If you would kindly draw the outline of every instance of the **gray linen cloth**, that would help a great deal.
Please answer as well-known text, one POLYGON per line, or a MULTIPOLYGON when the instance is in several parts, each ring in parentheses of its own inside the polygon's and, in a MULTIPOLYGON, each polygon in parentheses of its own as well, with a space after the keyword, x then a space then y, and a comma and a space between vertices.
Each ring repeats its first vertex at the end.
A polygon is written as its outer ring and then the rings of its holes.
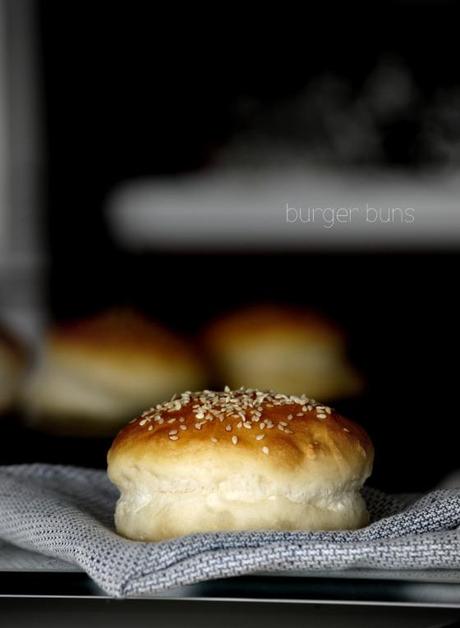
POLYGON ((0 538, 7 542, 79 565, 108 594, 119 597, 141 595, 209 579, 261 572, 303 569, 314 572, 352 568, 411 569, 460 568, 460 489, 442 489, 423 495, 401 496, 384 494, 368 487, 363 491, 371 516, 371 525, 358 531, 309 532, 255 532, 199 534, 157 543, 134 542, 118 536, 114 530, 113 513, 118 494, 103 472, 72 467, 36 464, 0 467, 0 538))

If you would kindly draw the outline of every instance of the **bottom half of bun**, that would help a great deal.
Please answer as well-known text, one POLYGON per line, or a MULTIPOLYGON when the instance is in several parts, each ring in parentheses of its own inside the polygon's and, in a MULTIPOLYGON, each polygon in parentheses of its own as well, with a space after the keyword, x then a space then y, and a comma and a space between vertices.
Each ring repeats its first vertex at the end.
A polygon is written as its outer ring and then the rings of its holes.
POLYGON ((124 382, 121 371, 119 385, 110 385, 94 376, 89 366, 87 372, 47 365, 36 371, 29 380, 22 396, 22 407, 30 425, 49 432, 67 435, 112 435, 131 418, 150 405, 170 396, 178 389, 195 382, 185 374, 165 372, 151 381, 143 382, 136 387, 130 386, 130 381, 124 382))
POLYGON ((293 500, 289 497, 278 494, 274 495, 254 496, 254 500, 247 495, 242 498, 235 495, 218 492, 191 491, 187 492, 159 492, 155 493, 132 490, 124 491, 117 503, 115 518, 117 531, 127 538, 143 541, 158 541, 195 533, 228 531, 269 530, 306 531, 347 529, 355 529, 368 524, 368 515, 365 503, 359 491, 355 489, 349 489, 319 497, 293 500))

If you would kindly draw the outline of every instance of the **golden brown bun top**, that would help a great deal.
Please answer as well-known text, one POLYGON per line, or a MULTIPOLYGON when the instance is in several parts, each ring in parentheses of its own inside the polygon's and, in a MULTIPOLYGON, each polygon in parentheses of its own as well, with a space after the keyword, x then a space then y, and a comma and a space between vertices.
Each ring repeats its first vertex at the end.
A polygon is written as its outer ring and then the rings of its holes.
POLYGON ((121 473, 124 465, 137 465, 148 468, 152 473, 168 475, 191 473, 207 467, 213 475, 217 467, 245 472, 269 470, 269 473, 309 480, 309 475, 327 489, 331 482, 346 485, 351 482, 361 483, 370 475, 373 459, 373 446, 365 431, 353 422, 344 418, 328 407, 304 396, 299 397, 247 389, 232 391, 227 388, 221 392, 205 391, 193 393, 187 392, 177 398, 148 410, 124 428, 117 436, 108 455, 109 467, 115 470, 112 475, 121 473))
POLYGON ((323 316, 315 312, 298 308, 269 305, 260 305, 243 309, 227 315, 213 322, 204 333, 205 342, 212 346, 224 346, 235 341, 250 342, 266 336, 273 340, 274 337, 292 337, 341 346, 344 342, 344 336, 340 328, 323 316))
POLYGON ((115 309, 92 317, 56 325, 49 333, 48 344, 51 350, 56 354, 84 355, 86 359, 106 359, 112 362, 115 360, 125 364, 133 359, 149 361, 153 355, 157 358, 166 357, 170 360, 176 358, 180 360, 193 356, 186 342, 144 315, 129 309, 115 309))

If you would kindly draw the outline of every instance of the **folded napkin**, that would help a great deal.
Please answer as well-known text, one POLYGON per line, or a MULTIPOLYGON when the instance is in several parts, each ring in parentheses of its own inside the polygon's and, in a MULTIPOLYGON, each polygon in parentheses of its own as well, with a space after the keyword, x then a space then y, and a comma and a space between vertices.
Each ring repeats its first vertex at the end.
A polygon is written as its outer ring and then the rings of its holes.
POLYGON ((113 513, 118 494, 107 478, 104 472, 70 467, 37 464, 0 467, 0 538, 13 544, 80 565, 107 594, 119 597, 142 595, 165 589, 210 579, 258 572, 299 570, 320 571, 352 568, 409 569, 460 568, 460 489, 442 489, 420 496, 387 495, 373 489, 365 489, 364 494, 371 516, 371 525, 358 531, 308 532, 256 532, 199 534, 157 543, 133 542, 118 536, 114 530, 113 513))

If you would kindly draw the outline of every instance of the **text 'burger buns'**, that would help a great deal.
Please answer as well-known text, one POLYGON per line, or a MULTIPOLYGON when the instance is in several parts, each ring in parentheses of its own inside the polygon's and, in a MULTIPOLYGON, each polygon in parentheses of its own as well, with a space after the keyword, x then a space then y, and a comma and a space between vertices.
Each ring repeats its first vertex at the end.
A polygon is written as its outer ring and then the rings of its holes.
POLYGON ((363 428, 337 414, 330 408, 307 398, 243 389, 232 391, 227 388, 222 392, 205 391, 196 393, 186 392, 176 399, 156 406, 125 427, 116 438, 108 454, 108 475, 121 491, 115 514, 116 529, 126 537, 138 540, 160 540, 197 532, 241 530, 307 530, 354 529, 366 524, 368 517, 360 489, 372 470, 373 446, 363 428))
POLYGON ((326 400, 337 399, 355 394, 362 388, 361 379, 346 359, 346 341, 343 332, 333 323, 316 313, 306 310, 279 306, 261 305, 241 310, 218 319, 208 327, 204 334, 204 344, 220 381, 235 389, 243 385, 261 389, 282 390, 288 394, 305 394, 326 400))
POLYGON ((46 428, 63 433, 112 433, 132 415, 141 411, 147 404, 161 400, 172 395, 175 390, 203 385, 203 373, 198 359, 187 343, 145 316, 130 310, 114 310, 94 317, 56 326, 50 332, 46 340, 41 361, 33 374, 25 395, 24 403, 32 421, 46 428))

